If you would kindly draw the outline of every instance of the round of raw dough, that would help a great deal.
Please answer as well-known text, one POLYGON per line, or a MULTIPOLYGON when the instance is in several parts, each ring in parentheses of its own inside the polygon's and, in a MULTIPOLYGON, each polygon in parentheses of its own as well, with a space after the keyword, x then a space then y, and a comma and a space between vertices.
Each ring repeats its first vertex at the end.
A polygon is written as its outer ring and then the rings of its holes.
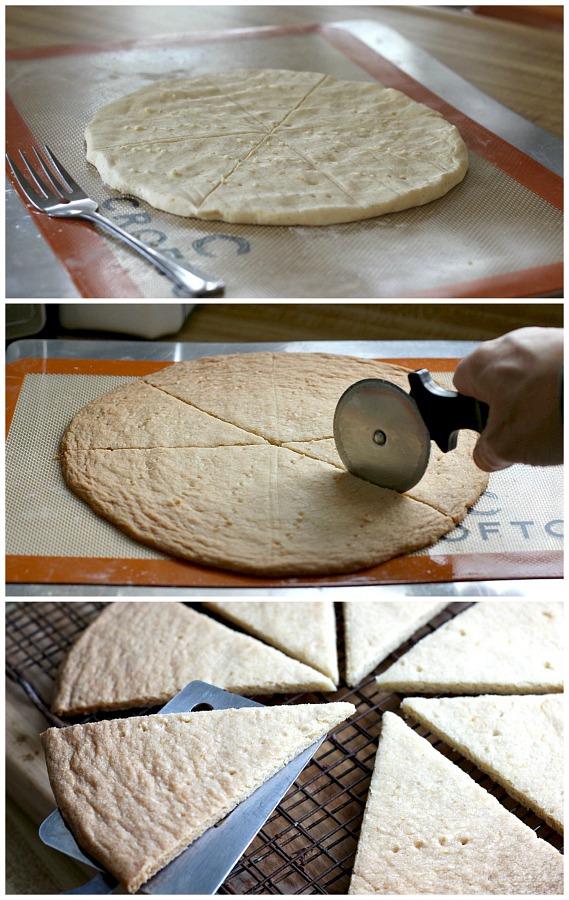
POLYGON ((155 83, 99 109, 86 130, 86 156, 109 186, 146 200, 150 205, 178 215, 240 223, 278 225, 322 225, 360 220, 421 205, 441 197, 462 180, 468 168, 468 152, 457 129, 436 111, 414 101, 401 92, 375 83, 343 81, 318 73, 265 69, 245 69, 155 83))
POLYGON ((385 378, 407 388, 407 369, 370 360, 324 354, 284 353, 253 353, 205 358, 173 365, 139 381, 131 382, 87 405, 71 421, 60 447, 63 471, 69 487, 104 517, 135 538, 165 552, 204 565, 262 575, 320 575, 353 571, 376 565, 392 557, 432 544, 462 519, 484 489, 488 478, 472 462, 473 434, 464 433, 457 449, 444 455, 433 445, 429 467, 423 479, 409 492, 401 494, 367 483, 344 470, 331 436, 336 401, 350 384, 365 377, 385 378))

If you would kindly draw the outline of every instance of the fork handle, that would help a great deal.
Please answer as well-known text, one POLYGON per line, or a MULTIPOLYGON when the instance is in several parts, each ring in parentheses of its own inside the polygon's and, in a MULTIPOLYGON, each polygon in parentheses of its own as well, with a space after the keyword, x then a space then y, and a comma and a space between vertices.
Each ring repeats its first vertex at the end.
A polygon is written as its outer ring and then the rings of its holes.
POLYGON ((218 280, 211 280, 201 276, 196 272, 175 262, 127 232, 113 222, 94 210, 93 212, 81 212, 78 217, 89 220, 98 225, 103 229, 116 236, 142 255, 178 286, 182 288, 192 296, 202 296, 221 292, 225 286, 223 282, 218 280))

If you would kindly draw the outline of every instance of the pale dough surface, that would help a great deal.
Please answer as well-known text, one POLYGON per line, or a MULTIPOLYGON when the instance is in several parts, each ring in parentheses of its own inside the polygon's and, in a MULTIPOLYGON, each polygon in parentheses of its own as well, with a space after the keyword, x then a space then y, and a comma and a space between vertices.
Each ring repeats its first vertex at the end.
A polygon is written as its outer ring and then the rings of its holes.
POLYGON ((472 463, 472 435, 466 432, 456 450, 442 455, 433 448, 431 463, 421 482, 405 495, 372 485, 348 473, 331 447, 335 406, 346 387, 365 377, 385 378, 408 390, 407 370, 400 366, 329 354, 254 353, 204 358, 174 365, 111 393, 86 406, 71 422, 61 444, 62 467, 68 485, 100 514, 136 539, 168 553, 202 564, 263 575, 316 575, 357 571, 435 542, 465 516, 487 484, 487 476, 472 463))
POLYGON ((490 775, 525 806, 535 811, 556 830, 563 832, 564 804, 564 757, 563 728, 564 699, 562 694, 543 695, 458 697, 432 698, 417 697, 405 699, 400 708, 440 737, 490 775))
POLYGON ((245 695, 335 690, 335 683, 321 672, 248 635, 242 634, 180 603, 158 601, 146 602, 111 603, 74 643, 59 670, 52 705, 53 711, 63 716, 99 710, 125 709, 164 704, 191 681, 203 681, 227 690, 245 695))
POLYGON ((350 894, 427 894, 436 895, 487 894, 563 894, 563 859, 560 853, 504 808, 499 801, 404 723, 396 714, 388 712, 383 715, 382 729, 349 891, 350 894))
POLYGON ((468 152, 457 129, 436 111, 378 83, 343 81, 318 73, 268 69, 241 69, 154 83, 109 104, 97 112, 85 131, 87 157, 109 186, 144 199, 154 207, 179 215, 241 223, 277 225, 322 225, 359 220, 424 204, 442 196, 462 180, 468 168, 468 152))
POLYGON ((257 637, 268 642, 293 657, 324 673, 337 684, 339 680, 338 659, 336 640, 336 623, 333 601, 277 601, 269 602, 265 600, 256 602, 238 601, 204 601, 207 607, 242 627, 257 637))
POLYGON ((52 728, 41 735, 49 776, 57 804, 80 845, 103 864, 131 893, 278 771, 327 732, 356 711, 351 703, 339 703, 201 711, 110 720, 64 728, 52 728))
POLYGON ((483 693, 515 694, 559 692, 563 690, 563 604, 559 602, 515 601, 480 601, 422 639, 375 680, 383 691, 403 691, 407 693, 483 693))
POLYGON ((357 600, 344 602, 343 607, 346 661, 346 681, 349 686, 354 686, 419 629, 446 607, 446 601, 368 601, 357 600))

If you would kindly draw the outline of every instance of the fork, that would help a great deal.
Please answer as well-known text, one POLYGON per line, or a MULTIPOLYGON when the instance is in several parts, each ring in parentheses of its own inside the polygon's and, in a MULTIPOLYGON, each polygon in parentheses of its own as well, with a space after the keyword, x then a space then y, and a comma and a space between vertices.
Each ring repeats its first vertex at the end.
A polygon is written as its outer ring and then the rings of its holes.
POLYGON ((23 150, 18 150, 30 177, 26 177, 18 168, 12 158, 6 154, 12 172, 23 193, 36 208, 50 216, 59 217, 81 218, 90 221, 119 238, 142 255, 178 286, 193 296, 201 296, 222 292, 225 283, 218 280, 209 280, 196 272, 169 259, 161 253, 139 240, 99 213, 97 202, 88 196, 65 169, 44 143, 42 150, 51 167, 51 171, 34 145, 32 149, 44 177, 30 165, 23 150))

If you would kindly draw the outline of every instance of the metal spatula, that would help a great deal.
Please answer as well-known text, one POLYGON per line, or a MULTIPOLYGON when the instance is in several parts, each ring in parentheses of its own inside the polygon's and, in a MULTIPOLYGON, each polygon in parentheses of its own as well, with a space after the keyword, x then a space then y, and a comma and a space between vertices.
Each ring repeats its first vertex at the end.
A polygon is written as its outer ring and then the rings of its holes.
MULTIPOLYGON (((186 850, 143 885, 139 892, 150 894, 214 894, 254 837, 323 741, 324 737, 298 756, 251 795, 217 825, 211 828, 189 846, 186 850)), ((101 871, 83 887, 65 893, 73 894, 111 894, 119 884, 99 864, 82 852, 57 809, 40 825, 39 834, 43 843, 101 871)), ((189 684, 161 709, 161 713, 189 712, 197 708, 227 709, 263 705, 251 700, 225 691, 203 682, 196 681, 189 684)))

